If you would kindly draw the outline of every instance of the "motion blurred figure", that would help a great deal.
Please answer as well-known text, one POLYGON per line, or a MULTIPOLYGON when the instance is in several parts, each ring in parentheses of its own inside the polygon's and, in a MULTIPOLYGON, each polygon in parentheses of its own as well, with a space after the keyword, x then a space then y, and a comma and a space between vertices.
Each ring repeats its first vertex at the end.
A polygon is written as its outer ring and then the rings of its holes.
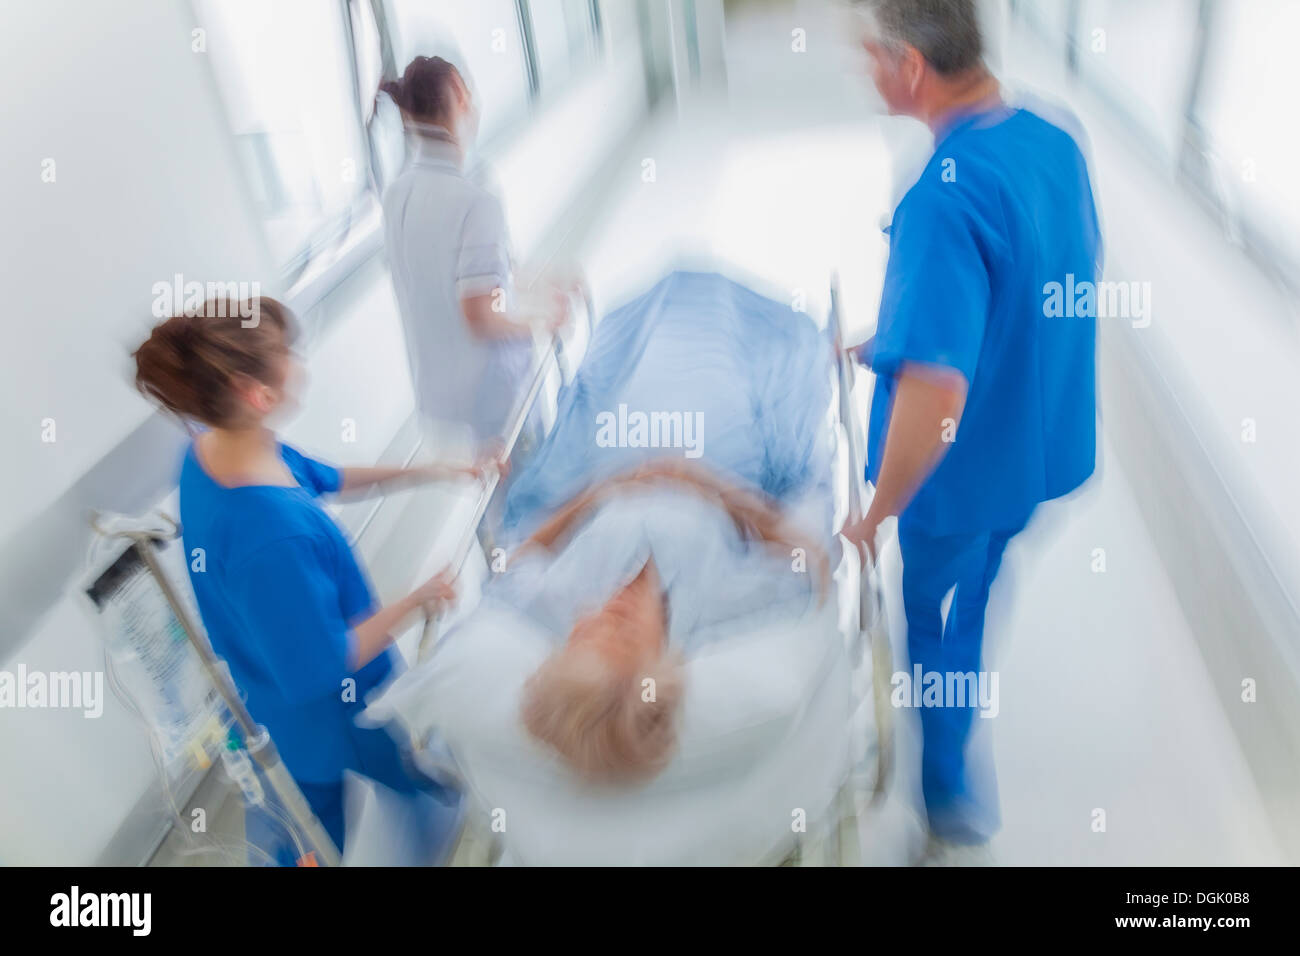
POLYGON ((440 57, 419 56, 408 65, 401 78, 383 83, 380 88, 400 108, 413 148, 407 167, 385 191, 383 202, 387 254, 405 330, 418 408, 427 421, 466 426, 474 442, 490 442, 500 437, 530 367, 534 324, 549 332, 563 325, 568 297, 557 289, 542 311, 525 317, 515 305, 509 236, 500 199, 465 174, 465 158, 477 132, 478 114, 469 86, 456 67, 440 57))
POLYGON ((381 607, 344 533, 317 500, 326 495, 360 491, 381 485, 482 478, 492 464, 338 468, 308 457, 278 440, 271 424, 295 407, 300 372, 292 346, 298 325, 287 307, 263 296, 250 303, 210 301, 199 314, 180 314, 158 324, 135 352, 136 384, 142 393, 186 422, 203 425, 186 450, 178 480, 185 552, 203 554, 202 565, 190 565, 190 580, 211 646, 224 658, 254 717, 270 731, 297 785, 341 853, 346 840, 344 775, 350 770, 390 788, 408 813, 418 858, 431 863, 444 848, 453 826, 458 795, 410 769, 397 740, 386 727, 360 727, 355 721, 369 693, 388 681, 402 663, 392 647, 393 637, 420 610, 454 598, 451 572, 441 572, 397 601, 381 607), (240 316, 252 314, 257 320, 248 326, 240 316))
MULTIPOLYGON (((1072 492, 1094 472, 1096 450, 1095 317, 1045 318, 1044 297, 1047 283, 1094 283, 1099 269, 1100 234, 1085 158, 1072 136, 1031 110, 1004 103, 998 82, 984 64, 975 0, 867 0, 870 24, 862 43, 871 58, 874 83, 890 112, 918 118, 932 129, 936 148, 920 177, 898 204, 890 229, 890 249, 876 336, 858 353, 877 375, 869 424, 867 477, 876 488, 866 517, 843 533, 874 554, 877 529, 886 517, 898 516, 909 655, 924 673, 937 672, 951 688, 953 675, 979 673, 986 603, 1007 544, 1025 525, 1038 503, 1072 492)), ((929 858, 980 857, 957 848, 984 845, 1000 824, 990 751, 984 734, 978 753, 968 746, 975 701, 943 700, 942 705, 921 707, 923 792, 930 833, 929 858)))

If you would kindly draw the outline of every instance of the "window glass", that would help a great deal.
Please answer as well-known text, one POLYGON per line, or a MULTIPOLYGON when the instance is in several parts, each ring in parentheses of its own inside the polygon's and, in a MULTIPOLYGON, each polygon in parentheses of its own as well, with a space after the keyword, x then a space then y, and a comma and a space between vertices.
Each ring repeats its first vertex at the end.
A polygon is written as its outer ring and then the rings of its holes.
POLYGON ((1074 5, 1068 0, 1014 0, 1016 12, 1037 25, 1048 37, 1064 39, 1069 34, 1071 14, 1074 5))
POLYGON ((1295 174, 1295 157, 1300 149, 1300 133, 1294 120, 1295 96, 1300 68, 1294 50, 1294 39, 1300 29, 1300 4, 1290 0, 1238 0, 1215 6, 1207 60, 1195 116, 1219 165, 1224 185, 1237 214, 1265 236, 1294 266, 1300 263, 1300 182, 1295 174))
POLYGON ((638 3, 627 0, 599 0, 601 31, 607 41, 609 49, 621 49, 638 43, 638 3))
POLYGON ((1149 135, 1172 166, 1181 150, 1189 94, 1194 73, 1199 5, 1187 0, 1083 0, 1076 36, 1078 69, 1149 135))
POLYGON ((340 4, 307 0, 195 0, 199 23, 207 32, 207 50, 223 99, 229 121, 264 221, 271 251, 290 271, 302 268, 314 252, 346 232, 354 206, 368 185, 367 149, 360 131, 344 7, 340 4))
POLYGON ((383 71, 382 54, 379 34, 370 0, 349 0, 349 12, 351 20, 353 45, 356 61, 361 114, 364 121, 369 122, 374 113, 375 101, 383 71))
POLYGON ((573 76, 594 60, 596 47, 590 0, 529 0, 528 7, 531 18, 534 50, 536 54, 540 91, 545 95, 560 88, 573 76))

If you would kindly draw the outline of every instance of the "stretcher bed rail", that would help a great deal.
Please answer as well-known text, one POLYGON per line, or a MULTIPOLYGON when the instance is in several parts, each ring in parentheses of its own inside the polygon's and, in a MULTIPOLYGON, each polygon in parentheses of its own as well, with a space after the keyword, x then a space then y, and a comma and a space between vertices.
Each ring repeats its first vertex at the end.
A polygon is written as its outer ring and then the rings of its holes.
MULTIPOLYGON (((866 548, 856 548, 860 562, 858 617, 858 638, 870 650, 873 706, 877 739, 875 776, 871 802, 878 803, 884 798, 893 770, 893 737, 892 712, 889 705, 890 681, 893 665, 889 633, 883 610, 883 599, 877 568, 866 548)), ((848 467, 847 524, 857 523, 865 514, 865 467, 859 441, 866 431, 858 427, 853 391, 856 374, 852 357, 844 346, 840 313, 840 292, 838 275, 832 275, 828 319, 828 332, 833 343, 838 384, 838 420, 843 429, 848 467)))
MULTIPOLYGON (((507 427, 502 436, 501 458, 505 461, 511 456, 528 419, 533 412, 547 379, 554 369, 565 377, 564 338, 559 332, 553 332, 534 365, 527 382, 507 420, 507 427)), ((501 473, 494 469, 480 485, 472 516, 461 536, 448 566, 452 576, 459 575, 478 537, 478 532, 493 498, 501 484, 501 473)), ((435 611, 427 614, 417 653, 417 661, 426 659, 436 644, 439 614, 435 611)), ((581 295, 588 335, 593 322, 594 308, 588 291, 584 286, 581 295)))

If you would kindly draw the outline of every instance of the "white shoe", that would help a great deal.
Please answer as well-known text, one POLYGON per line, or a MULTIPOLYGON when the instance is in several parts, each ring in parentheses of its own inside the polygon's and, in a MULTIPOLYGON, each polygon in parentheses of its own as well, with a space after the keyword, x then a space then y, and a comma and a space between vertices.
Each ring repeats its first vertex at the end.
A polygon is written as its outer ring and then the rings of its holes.
POLYGON ((995 866, 996 862, 987 844, 956 844, 931 835, 924 852, 917 865, 922 866, 943 866, 982 867, 995 866))

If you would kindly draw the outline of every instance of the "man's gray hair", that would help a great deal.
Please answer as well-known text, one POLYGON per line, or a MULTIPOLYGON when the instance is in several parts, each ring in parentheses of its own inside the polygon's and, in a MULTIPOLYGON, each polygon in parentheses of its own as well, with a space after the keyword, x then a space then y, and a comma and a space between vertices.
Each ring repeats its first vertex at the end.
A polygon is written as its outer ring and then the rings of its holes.
POLYGON ((896 48, 904 44, 914 46, 929 64, 942 75, 949 76, 961 73, 980 64, 982 60, 983 46, 975 0, 868 0, 883 42, 888 46, 896 48))

